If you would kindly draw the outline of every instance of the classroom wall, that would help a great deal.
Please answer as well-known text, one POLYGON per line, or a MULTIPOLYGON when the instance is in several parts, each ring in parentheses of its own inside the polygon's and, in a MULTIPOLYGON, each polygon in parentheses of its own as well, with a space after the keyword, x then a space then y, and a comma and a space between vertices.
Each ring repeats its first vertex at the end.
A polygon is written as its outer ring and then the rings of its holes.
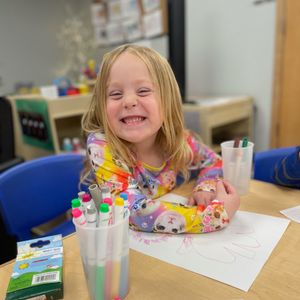
POLYGON ((57 0, 53 1, 45 0, 31 0, 21 1, 1 0, 0 9, 0 95, 14 92, 14 85, 16 81, 28 82, 32 81, 37 85, 46 85, 51 84, 56 75, 57 70, 64 64, 67 55, 57 43, 57 34, 61 29, 67 15, 66 7, 69 5, 74 14, 86 21, 86 26, 91 26, 89 21, 90 5, 91 1, 87 0, 57 0))
MULTIPOLYGON (((186 96, 197 95, 201 96, 216 95, 224 96, 228 95, 247 94, 254 97, 257 110, 255 118, 255 136, 256 150, 261 150, 269 147, 272 87, 272 69, 274 58, 275 8, 275 2, 270 2, 257 6, 253 5, 254 0, 186 0, 186 96)), ((68 54, 57 44, 57 33, 61 28, 66 16, 66 6, 69 5, 75 14, 86 20, 86 27, 90 26, 89 12, 91 0, 58 0, 54 1, 42 0, 38 1, 34 0, 20 1, 1 0, 0 11, 0 94, 13 93, 15 81, 32 81, 37 85, 50 85, 58 70, 64 63, 68 54)), ((154 47, 167 56, 167 39, 164 37, 152 42, 154 47)), ((96 49, 92 57, 99 61, 105 49, 96 49)))
POLYGON ((255 136, 255 150, 263 150, 269 148, 271 119, 272 85, 273 75, 275 23, 275 2, 268 1, 260 5, 254 5, 255 0, 186 0, 186 80, 188 96, 213 96, 250 95, 254 97, 256 107, 254 132, 255 136))

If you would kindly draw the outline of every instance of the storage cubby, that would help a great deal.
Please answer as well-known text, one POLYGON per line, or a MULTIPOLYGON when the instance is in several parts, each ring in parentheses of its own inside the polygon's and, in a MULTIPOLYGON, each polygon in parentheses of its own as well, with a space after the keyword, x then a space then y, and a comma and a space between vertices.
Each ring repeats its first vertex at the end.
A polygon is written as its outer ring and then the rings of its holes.
POLYGON ((88 108, 92 96, 90 93, 85 95, 80 95, 61 97, 54 99, 50 99, 37 95, 18 95, 9 97, 13 109, 16 153, 16 154, 28 160, 38 157, 61 152, 63 140, 66 137, 72 138, 81 136, 81 117, 88 108), (48 148, 42 147, 37 143, 30 143, 24 138, 20 122, 17 105, 20 99, 23 104, 23 107, 30 111, 36 106, 45 107, 45 117, 47 117, 47 122, 48 132, 51 137, 51 144, 48 148))
POLYGON ((226 140, 234 139, 236 137, 242 137, 246 136, 251 140, 253 140, 253 101, 251 97, 245 96, 241 96, 239 97, 235 97, 203 99, 198 99, 195 97, 192 104, 185 103, 183 107, 187 127, 199 133, 204 143, 209 146, 217 152, 220 152, 220 143, 226 140))

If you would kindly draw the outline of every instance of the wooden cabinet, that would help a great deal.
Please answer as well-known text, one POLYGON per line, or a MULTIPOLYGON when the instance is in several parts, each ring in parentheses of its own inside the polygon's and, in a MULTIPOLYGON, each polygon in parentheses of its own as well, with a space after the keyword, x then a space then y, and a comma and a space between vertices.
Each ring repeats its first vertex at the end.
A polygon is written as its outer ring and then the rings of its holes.
POLYGON ((246 96, 242 96, 240 97, 233 97, 196 99, 196 96, 193 100, 193 104, 184 104, 184 108, 185 122, 187 127, 199 133, 204 143, 213 148, 216 152, 220 152, 220 143, 226 140, 247 136, 253 142, 253 98, 246 96))
POLYGON ((62 152, 62 143, 64 138, 67 137, 72 138, 81 136, 81 119, 83 114, 88 108, 92 94, 87 94, 85 95, 81 95, 62 97, 55 99, 49 99, 36 95, 27 95, 25 96, 21 95, 9 97, 13 108, 15 142, 16 154, 26 159, 27 160, 46 155, 62 152), (50 132, 52 143, 52 149, 44 149, 41 147, 26 143, 23 136, 21 124, 16 104, 17 100, 21 100, 26 103, 26 101, 31 102, 42 102, 46 104, 48 121, 48 131, 50 132))
POLYGON ((275 50, 275 62, 273 103, 272 136, 271 142, 273 148, 282 147, 288 147, 300 144, 300 135, 299 131, 300 125, 300 120, 299 116, 300 108, 300 86, 299 82, 300 70, 300 58, 299 54, 300 48, 300 1, 288 0, 278 0, 276 5, 277 9, 276 49, 275 50))

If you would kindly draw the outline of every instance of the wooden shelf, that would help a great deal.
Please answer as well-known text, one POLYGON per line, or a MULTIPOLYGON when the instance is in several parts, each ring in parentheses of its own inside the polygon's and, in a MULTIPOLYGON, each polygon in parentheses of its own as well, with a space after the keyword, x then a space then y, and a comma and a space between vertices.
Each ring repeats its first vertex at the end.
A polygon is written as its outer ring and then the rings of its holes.
POLYGON ((253 142, 253 99, 248 96, 241 96, 237 97, 225 97, 200 99, 194 96, 191 104, 187 103, 183 105, 186 127, 200 134, 203 142, 217 152, 220 152, 220 143, 223 141, 233 139, 236 137, 242 137, 247 136, 253 142))
POLYGON ((16 95, 9 98, 12 104, 14 121, 15 137, 16 154, 28 160, 30 159, 55 153, 62 153, 61 147, 63 139, 66 137, 72 138, 81 136, 81 119, 84 112, 88 109, 92 94, 82 95, 66 96, 55 99, 49 99, 39 95, 16 95), (22 137, 22 132, 17 109, 16 104, 17 99, 25 101, 30 101, 45 102, 47 106, 49 125, 53 143, 53 150, 47 150, 25 143, 22 137))

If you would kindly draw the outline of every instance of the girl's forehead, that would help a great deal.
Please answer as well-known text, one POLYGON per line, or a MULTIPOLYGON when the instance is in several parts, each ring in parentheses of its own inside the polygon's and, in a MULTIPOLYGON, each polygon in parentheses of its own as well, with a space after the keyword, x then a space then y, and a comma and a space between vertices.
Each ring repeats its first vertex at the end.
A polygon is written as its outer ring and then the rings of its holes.
POLYGON ((129 80, 135 78, 137 78, 149 81, 152 83, 155 81, 155 77, 149 69, 148 65, 140 58, 136 55, 128 52, 125 52, 120 55, 112 64, 110 67, 107 78, 107 83, 115 80, 122 79, 129 80))

